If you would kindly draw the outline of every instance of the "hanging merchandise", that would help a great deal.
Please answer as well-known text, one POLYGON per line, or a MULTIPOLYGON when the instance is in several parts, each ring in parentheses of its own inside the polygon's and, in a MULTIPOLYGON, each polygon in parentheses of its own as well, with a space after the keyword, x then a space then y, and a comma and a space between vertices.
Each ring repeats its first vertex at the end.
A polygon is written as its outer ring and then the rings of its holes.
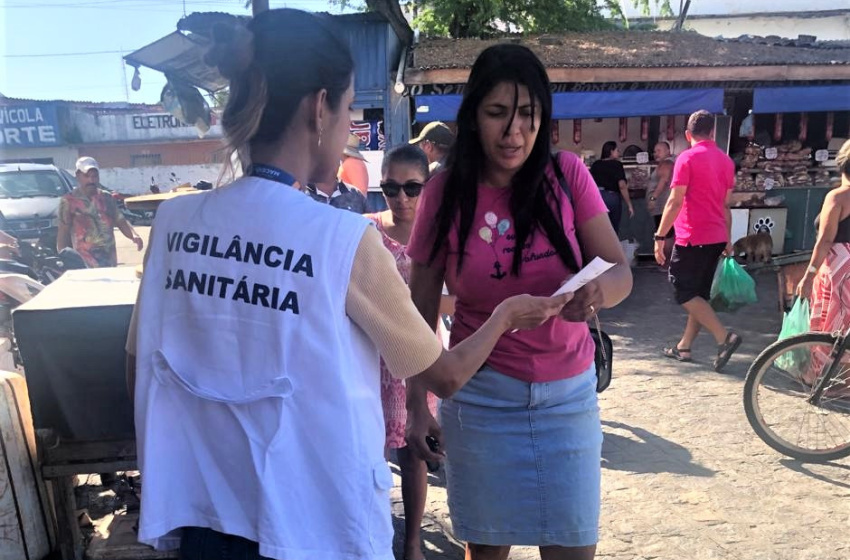
POLYGON ((828 143, 833 137, 834 121, 834 112, 827 112, 826 117, 826 127, 825 138, 828 143))
POLYGON ((782 140, 783 118, 783 114, 778 112, 775 116, 775 124, 774 129, 773 138, 775 142, 781 142, 782 140))
POLYGON ((131 82, 131 87, 133 91, 139 91, 141 86, 141 78, 139 68, 135 67, 133 76, 131 82))
POLYGON ((755 121, 755 116, 751 111, 743 120, 740 126, 739 131, 739 137, 745 138, 751 141, 754 139, 755 121))
POLYGON ((198 130, 198 135, 202 138, 209 130, 211 122, 211 109, 199 91, 194 87, 183 82, 176 80, 172 77, 166 76, 167 82, 161 93, 161 104, 166 110, 182 123, 195 126, 198 130))
POLYGON ((675 138, 675 126, 676 116, 667 116, 666 121, 667 125, 666 130, 666 137, 668 142, 672 142, 675 138))
POLYGON ((560 143, 559 121, 553 120, 552 122, 550 140, 552 145, 556 145, 560 143))
POLYGON ((580 145, 582 137, 582 124, 580 119, 573 119, 573 142, 580 145))
POLYGON ((619 120, 619 141, 622 143, 626 142, 628 138, 628 119, 622 116, 619 120))
POLYGON ((641 140, 645 141, 648 140, 649 132, 649 117, 641 117, 641 121, 640 136, 641 140))
POLYGON ((799 134, 798 138, 800 142, 805 142, 807 137, 808 125, 809 118, 807 113, 801 113, 799 129, 799 134))

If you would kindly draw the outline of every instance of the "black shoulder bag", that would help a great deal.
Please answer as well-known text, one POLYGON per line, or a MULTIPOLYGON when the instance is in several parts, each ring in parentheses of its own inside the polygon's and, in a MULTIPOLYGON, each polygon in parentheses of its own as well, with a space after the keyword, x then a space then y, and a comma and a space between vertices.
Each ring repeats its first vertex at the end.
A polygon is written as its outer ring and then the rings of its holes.
MULTIPOLYGON (((595 355, 594 359, 597 378, 597 393, 601 393, 610 385, 612 377, 613 343, 609 335, 602 330, 599 322, 598 315, 594 315, 595 327, 588 328, 595 344, 595 355)), ((565 178, 556 156, 552 156, 552 161, 557 179, 568 199, 575 215, 575 205, 572 191, 565 178)), ((578 229, 576 223, 576 235, 581 248, 581 241, 578 237, 578 229)))

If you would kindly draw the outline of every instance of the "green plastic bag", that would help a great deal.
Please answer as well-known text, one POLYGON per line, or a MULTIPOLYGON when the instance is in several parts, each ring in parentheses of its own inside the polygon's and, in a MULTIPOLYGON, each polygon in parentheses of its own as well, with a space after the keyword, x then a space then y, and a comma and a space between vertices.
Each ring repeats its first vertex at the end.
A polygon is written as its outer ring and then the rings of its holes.
POLYGON ((714 277, 710 294, 710 304, 715 311, 733 312, 746 305, 757 302, 757 298, 754 279, 737 263, 733 257, 724 257, 718 264, 714 277))
MULTIPOLYGON (((782 340, 787 338, 810 331, 810 311, 808 299, 802 298, 797 298, 790 311, 785 314, 778 340, 782 340)), ((801 372, 807 367, 809 358, 809 351, 804 348, 786 352, 774 362, 777 367, 787 371, 796 371, 801 372)))

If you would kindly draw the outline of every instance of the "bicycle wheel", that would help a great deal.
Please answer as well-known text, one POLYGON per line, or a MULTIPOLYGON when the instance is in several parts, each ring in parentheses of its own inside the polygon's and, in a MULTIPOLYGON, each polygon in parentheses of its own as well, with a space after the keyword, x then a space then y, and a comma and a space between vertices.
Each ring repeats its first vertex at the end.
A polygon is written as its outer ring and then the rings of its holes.
POLYGON ((810 403, 809 399, 820 377, 828 371, 832 361, 830 354, 837 338, 828 333, 804 333, 772 344, 759 355, 749 369, 744 386, 744 406, 748 420, 758 436, 772 448, 790 457, 811 462, 823 462, 850 456, 850 355, 838 356, 839 368, 828 384, 818 403, 810 403))

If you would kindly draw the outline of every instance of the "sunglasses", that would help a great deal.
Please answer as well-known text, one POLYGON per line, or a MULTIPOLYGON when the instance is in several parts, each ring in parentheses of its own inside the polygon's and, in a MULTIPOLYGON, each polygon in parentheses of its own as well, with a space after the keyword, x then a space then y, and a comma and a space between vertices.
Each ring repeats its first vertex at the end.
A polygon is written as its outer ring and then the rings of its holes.
POLYGON ((402 189, 408 198, 414 198, 419 196, 424 186, 423 182, 413 181, 409 181, 403 184, 393 181, 382 181, 380 186, 384 194, 388 197, 393 198, 398 196, 402 189))

